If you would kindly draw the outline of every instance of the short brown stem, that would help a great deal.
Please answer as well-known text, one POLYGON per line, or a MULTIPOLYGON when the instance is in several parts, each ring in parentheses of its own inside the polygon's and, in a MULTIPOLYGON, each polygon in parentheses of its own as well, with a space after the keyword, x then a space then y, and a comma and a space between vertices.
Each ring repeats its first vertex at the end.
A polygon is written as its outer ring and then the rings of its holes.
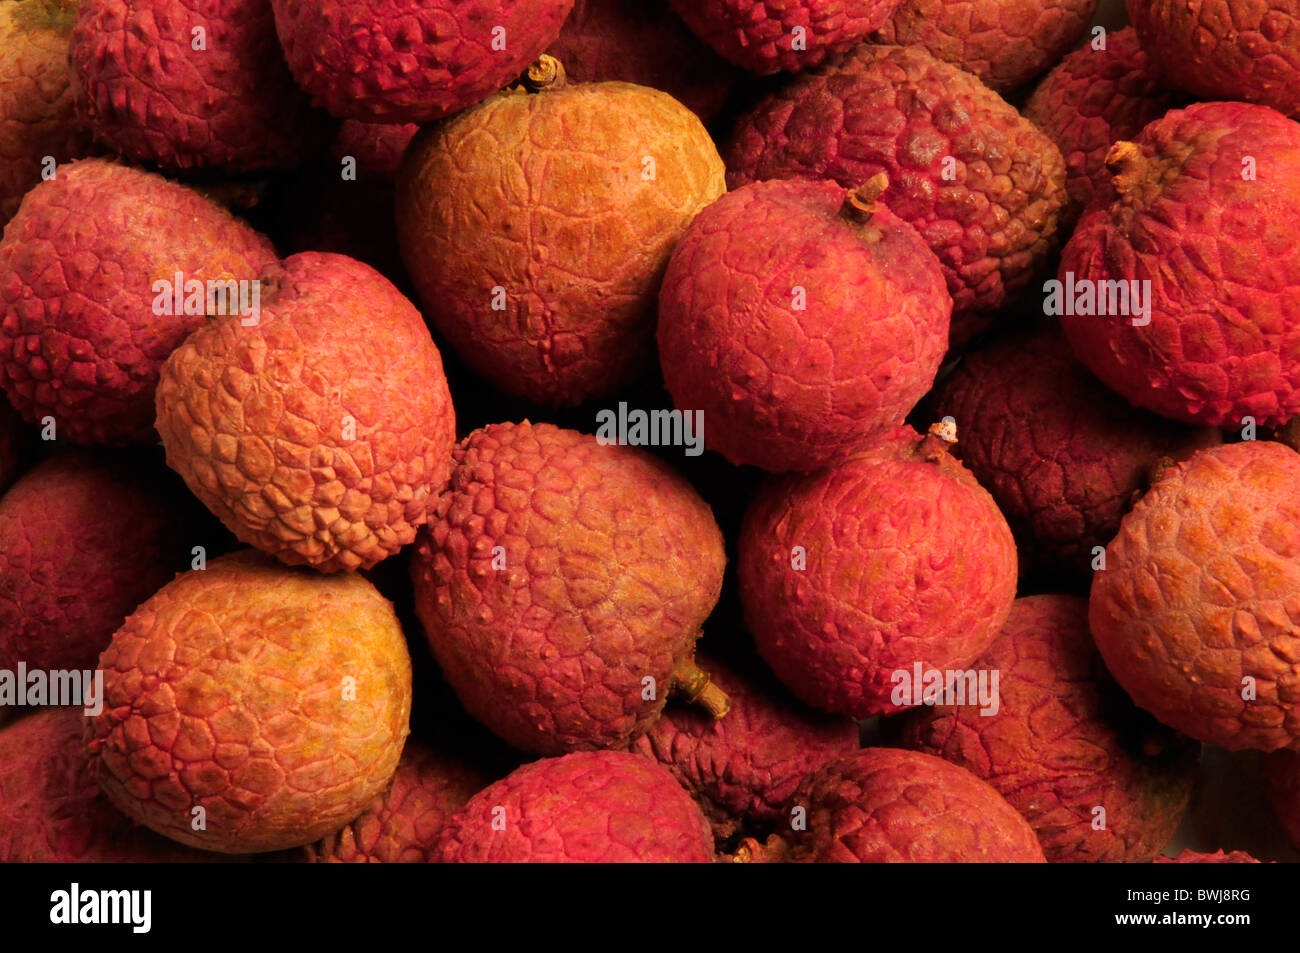
POLYGON ((1105 158, 1106 166, 1112 174, 1112 184, 1121 196, 1132 192, 1143 173, 1143 169, 1146 164, 1141 148, 1136 142, 1120 141, 1112 145, 1105 158))
POLYGON ((673 694, 683 697, 689 702, 701 705, 715 718, 722 718, 729 712, 731 704, 729 697, 722 689, 712 682, 709 674, 699 667, 692 658, 679 664, 673 673, 670 689, 673 694))
POLYGON ((881 195, 888 189, 889 179, 885 172, 876 174, 856 189, 848 193, 841 208, 841 214, 860 224, 868 223, 877 210, 877 203, 881 195))
POLYGON ((548 54, 543 54, 530 65, 521 78, 521 82, 528 91, 534 93, 563 87, 567 80, 565 69, 559 60, 548 54))

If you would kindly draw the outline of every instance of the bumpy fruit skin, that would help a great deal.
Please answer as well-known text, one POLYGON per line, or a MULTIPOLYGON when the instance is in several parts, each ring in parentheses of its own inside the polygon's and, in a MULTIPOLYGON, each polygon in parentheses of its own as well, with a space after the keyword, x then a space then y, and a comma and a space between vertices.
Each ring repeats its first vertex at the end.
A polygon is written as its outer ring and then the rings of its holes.
POLYGON ((76 75, 79 107, 98 138, 122 155, 169 169, 216 167, 235 173, 295 167, 326 145, 332 130, 327 116, 312 109, 308 97, 297 88, 282 58, 269 0, 224 0, 219 5, 199 0, 82 0, 68 56, 76 75), (196 50, 196 31, 202 30, 202 46, 196 50))
POLYGON ((1105 164, 1106 153, 1115 142, 1131 138, 1182 101, 1183 97, 1167 89, 1140 47, 1134 30, 1127 29, 1106 35, 1106 48, 1098 51, 1090 45, 1069 54, 1038 85, 1024 107, 1023 114, 1052 138, 1063 154, 1068 172, 1067 186, 1071 202, 1067 217, 1071 224, 1094 199, 1106 190, 1112 174, 1105 164))
POLYGON ((163 361, 191 332, 205 323, 204 315, 155 314, 156 282, 174 283, 178 272, 187 281, 252 280, 277 260, 269 242, 216 203, 160 176, 96 158, 60 167, 57 177, 34 188, 0 240, 0 381, 14 407, 31 423, 53 416, 58 438, 79 444, 128 445, 154 440, 154 394, 163 361))
POLYGON ((1243 100, 1270 106, 1287 114, 1300 117, 1300 0, 1127 0, 1128 13, 1143 45, 1170 83, 1205 100, 1243 100))
POLYGON ((1064 161, 1054 143, 974 77, 916 48, 861 45, 842 59, 801 76, 766 98, 739 120, 726 153, 729 185, 734 188, 756 180, 793 177, 830 178, 853 189, 883 170, 891 181, 883 203, 924 237, 942 263, 954 303, 953 340, 963 341, 983 319, 976 316, 999 308, 1012 292, 1024 286, 1054 246, 1058 217, 1067 202, 1064 161))
POLYGON ((100 659, 106 696, 103 714, 87 718, 86 734, 95 780, 116 805, 135 820, 183 844, 224 853, 273 851, 311 843, 356 818, 391 781, 407 734, 411 700, 411 666, 403 635, 392 607, 369 582, 356 575, 328 576, 285 568, 247 550, 209 562, 207 568, 183 574, 152 597, 128 618, 100 659), (207 829, 193 830, 192 811, 203 807, 207 829))
POLYGON ((1058 329, 1049 327, 996 342, 987 348, 968 353, 956 371, 943 382, 932 402, 935 416, 953 416, 961 439, 953 450, 995 499, 1014 531, 1024 567, 1074 580, 1089 580, 1094 548, 1105 546, 1114 536, 1135 495, 1149 484, 1151 472, 1162 458, 1183 459, 1199 449, 1222 442, 1217 430, 1176 425, 1134 408, 1100 384, 1075 358, 1058 329))
POLYGON ((691 659, 700 628, 719 596, 725 560, 722 536, 705 501, 666 464, 636 448, 599 444, 594 437, 544 424, 495 424, 470 434, 456 449, 451 489, 440 499, 411 561, 416 610, 444 676, 471 715, 513 746, 541 754, 626 745, 660 716, 675 667, 691 659), (655 679, 653 697, 645 698, 646 677, 655 679))
POLYGON ((1175 857, 1156 857, 1153 863, 1260 863, 1257 859, 1243 851, 1236 851, 1226 852, 1219 850, 1213 853, 1198 852, 1190 849, 1185 849, 1175 857))
POLYGON ((807 831, 792 834, 792 861, 799 862, 842 863, 936 862, 995 863, 1044 862, 1044 854, 1029 824, 993 788, 964 769, 929 755, 896 749, 870 748, 828 763, 807 776, 795 792, 791 803, 807 809, 807 831))
POLYGON ((815 66, 828 58, 843 53, 883 24, 898 5, 899 0, 669 0, 670 5, 695 33, 721 55, 737 65, 763 76, 782 71, 795 72, 815 66), (801 29, 802 48, 796 48, 796 29, 801 29))
POLYGON ((1201 451, 1166 474, 1134 507, 1105 553, 1105 570, 1095 573, 1090 600, 1090 628, 1111 673, 1138 705, 1166 724, 1198 740, 1233 750, 1300 748, 1300 546, 1300 455, 1279 443, 1250 441, 1201 451))
POLYGON ((391 123, 421 123, 448 116, 487 97, 517 77, 554 40, 573 5, 573 0, 272 0, 277 30, 291 73, 317 104, 339 118, 391 123))
POLYGON ((455 436, 454 413, 440 356, 417 309, 381 275, 364 264, 340 255, 305 253, 291 257, 271 279, 258 324, 246 327, 238 314, 212 321, 193 335, 165 362, 157 394, 157 425, 167 451, 167 460, 200 499, 237 537, 291 565, 309 565, 327 573, 371 567, 413 541, 431 503, 448 479, 455 436))
POLYGON ((1134 404, 1173 419, 1215 425, 1233 425, 1250 415, 1261 425, 1284 423, 1300 410, 1300 305, 1292 291, 1300 281, 1300 250, 1295 223, 1300 220, 1300 125, 1265 107, 1239 103, 1207 103, 1173 111, 1146 127, 1133 143, 1117 143, 1108 156, 1115 178, 1084 215, 1063 253, 1060 274, 1077 282, 1149 281, 1149 324, 1134 325, 1129 315, 1066 315, 1061 322, 1079 358, 1109 387, 1134 404), (1258 180, 1243 180, 1247 157, 1256 160, 1258 180))
POLYGON ((371 178, 391 184, 395 180, 405 152, 420 127, 415 124, 387 124, 347 120, 342 123, 331 149, 332 154, 339 159, 350 156, 356 160, 358 182, 371 178))
POLYGON ((655 298, 672 250, 696 214, 725 191, 724 168, 710 137, 694 114, 664 93, 627 83, 611 82, 550 88, 537 93, 510 90, 416 136, 399 177, 397 224, 404 260, 427 314, 468 365, 499 388, 542 404, 571 405, 612 391, 635 373, 653 345, 655 298))
POLYGON ((903 716, 902 740, 905 747, 944 758, 990 783, 1032 825, 1049 862, 1149 862, 1171 838, 1186 808, 1194 782, 1199 749, 1138 713, 1106 673, 1088 632, 1088 600, 1072 596, 1048 595, 1018 599, 996 641, 970 668, 978 672, 998 672, 998 710, 986 715, 974 699, 963 705, 937 705, 914 709, 903 716), (1105 809, 1106 828, 1094 829, 1097 807, 1105 809))
POLYGON ((923 440, 909 428, 900 428, 860 455, 819 473, 772 481, 760 490, 744 517, 739 544, 738 577, 745 618, 761 654, 781 680, 803 701, 820 709, 861 718, 900 711, 909 705, 892 702, 895 670, 913 671, 914 663, 941 670, 965 667, 988 647, 1010 612, 1017 582, 1016 553, 1011 532, 991 497, 934 436, 923 440))
POLYGON ((879 205, 865 223, 846 201, 851 193, 832 182, 790 180, 754 183, 727 194, 697 216, 673 253, 660 293, 658 342, 665 383, 679 409, 704 411, 707 444, 734 464, 754 464, 770 471, 813 470, 832 463, 900 423, 930 387, 947 348, 951 303, 938 262, 915 230, 879 205))
POLYGON ((1010 91, 1032 80, 1056 63, 1074 46, 1094 16, 1099 0, 904 0, 873 39, 885 43, 924 48, 934 56, 978 76, 989 87, 1000 92, 1010 91))
POLYGON ((1300 851, 1300 753, 1293 751, 1278 751, 1269 756, 1265 764, 1266 789, 1278 819, 1294 846, 1300 851))
POLYGON ((447 863, 707 863, 713 860, 713 842, 708 823, 692 799, 664 768, 641 756, 625 752, 599 751, 574 753, 527 764, 473 797, 445 826, 436 850, 436 860, 447 863))
POLYGON ((731 700, 730 712, 719 720, 697 709, 671 706, 649 731, 634 742, 632 750, 660 761, 697 800, 720 840, 751 824, 769 827, 784 819, 790 796, 801 779, 824 762, 853 753, 859 746, 859 728, 851 719, 821 715, 796 702, 772 677, 741 675, 714 659, 701 656, 699 662, 731 700))

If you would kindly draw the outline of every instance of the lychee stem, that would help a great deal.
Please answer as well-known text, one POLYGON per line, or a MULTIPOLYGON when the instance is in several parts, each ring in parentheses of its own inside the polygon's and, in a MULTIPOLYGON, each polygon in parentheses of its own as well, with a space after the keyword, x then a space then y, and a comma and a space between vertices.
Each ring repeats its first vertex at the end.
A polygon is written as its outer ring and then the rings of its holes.
POLYGON ((1107 153, 1105 160, 1107 168, 1112 174, 1112 184, 1118 193, 1126 195, 1132 192, 1142 174, 1145 163, 1141 147, 1134 142, 1120 141, 1113 144, 1107 153))
POLYGON ((565 69, 558 59, 548 54, 543 54, 530 65, 521 78, 521 82, 528 91, 533 93, 561 88, 566 84, 567 77, 565 69))
POLYGON ((922 439, 919 449, 920 457, 928 462, 936 463, 948 454, 952 445, 957 442, 957 425, 950 417, 930 424, 926 436, 922 439))
POLYGON ((764 843, 752 837, 744 838, 731 857, 732 863, 781 863, 789 860, 790 846, 778 835, 772 833, 764 843))
POLYGON ((869 222, 877 210, 877 202, 882 194, 888 189, 889 181, 887 174, 881 171, 854 190, 849 192, 841 208, 841 214, 853 221, 862 224, 869 222))
POLYGON ((731 703, 729 697, 722 689, 712 682, 709 674, 698 666, 693 659, 679 663, 673 673, 670 688, 672 694, 682 696, 689 702, 701 705, 716 719, 724 717, 730 711, 731 703))

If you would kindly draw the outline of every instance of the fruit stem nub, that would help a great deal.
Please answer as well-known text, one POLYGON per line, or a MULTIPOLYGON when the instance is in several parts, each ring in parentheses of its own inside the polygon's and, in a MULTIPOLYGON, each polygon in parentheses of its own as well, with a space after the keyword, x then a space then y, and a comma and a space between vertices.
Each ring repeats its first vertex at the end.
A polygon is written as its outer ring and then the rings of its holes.
POLYGON ((534 93, 552 89, 558 89, 566 84, 566 73, 564 67, 558 59, 548 54, 541 54, 528 68, 521 77, 522 84, 530 92, 534 93))
POLYGON ((932 463, 937 462, 949 452, 951 445, 957 443, 957 425, 950 417, 931 424, 920 445, 920 456, 925 460, 932 463))
POLYGON ((882 194, 888 189, 889 181, 887 174, 881 171, 854 190, 850 191, 846 197, 841 209, 843 215, 860 224, 864 224, 869 221, 877 210, 877 202, 882 194))
POLYGON ((1121 196, 1130 193, 1141 175, 1144 164, 1142 149, 1138 144, 1128 141, 1118 141, 1111 146, 1105 157, 1106 168, 1112 173, 1112 185, 1121 196))
POLYGON ((730 710, 731 702, 726 693, 712 681, 708 673, 695 664, 694 659, 680 662, 672 674, 670 689, 673 694, 684 696, 688 702, 701 704, 715 719, 724 717, 730 710))

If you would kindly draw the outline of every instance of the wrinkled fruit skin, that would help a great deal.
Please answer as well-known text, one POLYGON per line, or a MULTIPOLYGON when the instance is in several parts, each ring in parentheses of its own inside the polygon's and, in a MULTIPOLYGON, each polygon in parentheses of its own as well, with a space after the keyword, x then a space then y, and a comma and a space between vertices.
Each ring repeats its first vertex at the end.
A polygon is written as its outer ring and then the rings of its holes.
POLYGON ((1243 100, 1270 106, 1289 115, 1300 117, 1300 0, 1257 0, 1243 3, 1238 0, 1127 0, 1128 12, 1144 47, 1172 85, 1208 100, 1243 100))
POLYGON ((1051 140, 974 77, 917 49, 863 44, 838 61, 796 78, 740 119, 725 153, 729 183, 733 188, 756 180, 793 177, 828 178, 853 189, 883 170, 891 182, 882 202, 895 214, 915 227, 941 260, 954 303, 953 341, 963 342, 980 313, 998 309, 1012 292, 1024 286, 1053 247, 1058 218, 1067 201, 1064 160, 1051 140), (945 178, 948 156, 957 161, 945 178))
POLYGON ((745 516, 738 547, 738 580, 747 625, 754 635, 759 652, 780 679, 803 701, 822 710, 863 718, 908 708, 891 700, 896 670, 912 671, 915 663, 942 670, 963 667, 986 649, 1003 624, 1014 600, 1017 577, 1015 546, 1009 528, 992 499, 961 464, 908 428, 900 428, 864 454, 816 474, 775 480, 760 489, 745 516), (802 558, 807 568, 792 568, 802 558))
POLYGON ((155 314, 156 281, 173 284, 178 271, 186 281, 254 280, 277 260, 269 242, 211 200, 160 176, 94 158, 61 167, 56 178, 35 187, 0 239, 0 381, 13 405, 29 423, 53 416, 58 438, 78 444, 129 445, 154 441, 154 394, 163 360, 206 320, 203 315, 155 314))
POLYGON ((1132 138, 1183 100, 1182 96, 1167 89, 1140 47, 1134 30, 1127 29, 1108 34, 1106 50, 1095 50, 1089 45, 1068 55, 1039 83, 1023 109, 1024 115, 1054 140, 1065 158, 1068 174, 1067 185, 1071 202, 1066 219, 1072 224, 1096 197, 1107 190, 1112 174, 1104 162, 1112 143, 1132 138))
POLYGON ((1156 857, 1153 863, 1260 863, 1257 859, 1243 851, 1236 851, 1226 852, 1219 850, 1213 853, 1198 852, 1190 849, 1185 849, 1175 857, 1156 857))
POLYGON ((916 752, 871 747, 824 765, 803 779, 791 802, 807 808, 807 831, 791 835, 793 861, 825 863, 952 862, 977 863, 1044 862, 1044 854, 1029 824, 992 787, 968 772, 938 758, 916 752))
POLYGON ((473 795, 487 786, 489 779, 455 758, 438 753, 413 741, 408 742, 388 790, 376 796, 362 814, 346 826, 303 849, 303 859, 311 863, 420 863, 435 860, 433 852, 439 835, 451 816, 465 805, 473 795))
POLYGON ((1110 679, 1096 653, 1087 626, 1087 599, 1046 594, 1017 600, 998 638, 971 668, 978 672, 998 672, 998 710, 989 716, 973 698, 963 705, 924 706, 904 714, 902 737, 906 748, 942 757, 990 783, 1032 826, 1049 862, 1143 862, 1151 860, 1172 837, 1190 798, 1200 745, 1191 745, 1138 713, 1110 679), (1106 828, 1094 829, 1097 807, 1105 809, 1106 828))
POLYGON ((701 39, 728 60, 758 75, 769 75, 780 71, 795 72, 815 66, 828 58, 843 53, 883 24, 900 0, 668 0, 673 9, 701 39), (802 27, 803 50, 796 48, 796 33, 802 27))
POLYGON ((944 381, 933 401, 935 417, 953 416, 960 438, 954 452, 995 499, 1013 529, 1024 567, 1059 575, 1065 580, 1089 581, 1095 547, 1104 547, 1114 536, 1135 495, 1149 484, 1151 470, 1164 457, 1182 460, 1198 449, 1222 442, 1218 431, 1177 425, 1136 409, 1106 389, 1078 362, 1057 329, 1049 327, 996 342, 987 348, 968 353, 957 370, 944 381))
POLYGON ((516 78, 554 40, 573 5, 573 0, 271 0, 279 38, 293 76, 314 102, 339 118, 389 123, 421 123, 448 116, 486 98, 516 78))
POLYGON ((180 570, 189 568, 191 540, 183 532, 188 515, 177 494, 162 492, 167 471, 123 461, 101 460, 81 452, 55 456, 31 470, 0 499, 0 670, 14 671, 21 661, 31 670, 90 670, 125 618, 180 570))
POLYGON ((1145 128, 1132 146, 1115 146, 1131 152, 1117 166, 1121 173, 1084 215, 1062 255, 1061 281, 1073 273, 1076 282, 1150 281, 1149 324, 1135 326, 1128 315, 1066 315, 1061 322, 1078 356, 1105 384, 1132 403, 1173 419, 1219 426, 1234 425, 1251 415, 1259 425, 1281 424, 1300 411, 1300 303, 1292 291, 1300 281, 1300 247, 1294 227, 1300 219, 1300 125, 1265 107, 1239 103, 1207 103, 1172 112, 1145 128), (1257 157, 1259 181, 1242 181, 1246 156, 1257 157))
POLYGON ((880 205, 863 225, 842 210, 849 192, 830 181, 789 180, 754 183, 730 192, 699 214, 673 252, 660 294, 658 345, 665 382, 679 410, 703 410, 708 446, 735 464, 754 464, 770 471, 811 470, 829 465, 900 423, 930 387, 947 348, 951 304, 939 264, 917 232, 880 205))
POLYGON ((859 746, 859 728, 851 719, 826 716, 803 707, 769 677, 743 676, 712 658, 699 657, 700 664, 731 699, 731 710, 719 720, 698 709, 670 706, 650 730, 635 741, 632 750, 660 761, 696 799, 720 840, 749 825, 769 826, 783 820, 791 795, 801 779, 824 762, 853 753, 859 746))
POLYGON ((436 860, 448 863, 707 863, 713 860, 713 843, 708 824, 693 800, 665 769, 643 757, 626 752, 598 751, 574 753, 527 764, 479 793, 446 824, 436 850, 436 860))
POLYGON ((1166 724, 1198 740, 1232 750, 1300 748, 1300 468, 1300 455, 1279 443, 1250 441, 1201 451, 1166 475, 1135 506, 1106 552, 1106 569, 1095 574, 1090 600, 1090 628, 1111 673, 1138 705, 1166 724), (1249 689, 1257 697, 1242 699, 1249 689))
POLYGON ((327 573, 371 567, 413 541, 431 503, 448 479, 455 436, 454 413, 439 353, 417 309, 375 270, 344 256, 306 252, 286 260, 282 271, 272 278, 258 324, 245 327, 239 313, 212 321, 189 338, 165 363, 157 395, 158 426, 169 461, 198 498, 240 539, 291 565, 309 565, 327 573))
POLYGON ((691 659, 700 628, 719 596, 725 559, 722 536, 705 501, 667 465, 636 448, 600 444, 592 437, 548 424, 496 424, 475 432, 457 446, 450 490, 439 501, 411 561, 416 610, 444 676, 470 714, 516 748, 541 754, 625 745, 660 717, 675 666, 691 659), (654 679, 654 698, 644 698, 647 677, 654 679))
POLYGON ((103 714, 87 719, 86 732, 94 777, 113 803, 136 821, 183 844, 223 853, 272 851, 312 843, 356 818, 390 782, 406 739, 411 701, 411 667, 403 635, 391 604, 359 575, 327 576, 285 568, 247 550, 209 562, 206 569, 178 576, 129 617, 101 658, 106 698, 103 714), (206 830, 192 830, 192 809, 205 808, 206 830), (341 683, 355 678, 353 693, 341 683))
POLYGON ((497 387, 541 404, 570 405, 611 392, 635 374, 653 343, 655 298, 673 248, 696 214, 725 191, 724 169, 713 143, 695 115, 664 93, 627 83, 612 82, 555 88, 532 94, 511 90, 416 136, 399 177, 397 224, 404 260, 427 314, 467 364, 497 387))
POLYGON ((1280 823, 1296 849, 1300 851, 1300 754, 1293 751, 1279 751, 1269 756, 1265 764, 1265 772, 1268 795, 1280 823))
POLYGON ((308 98, 296 87, 281 54, 268 0, 227 0, 215 5, 204 0, 82 0, 68 55, 78 84, 79 107, 98 138, 120 154, 168 169, 218 167, 235 173, 296 167, 324 146, 331 133, 329 118, 311 108, 308 98), (195 49, 195 30, 202 30, 203 48, 195 49))
POLYGON ((979 77, 989 87, 1000 92, 1010 91, 1037 77, 1057 62, 1074 46, 1095 14, 1099 0, 905 0, 872 39, 885 43, 924 48, 935 57, 955 65, 979 77))

